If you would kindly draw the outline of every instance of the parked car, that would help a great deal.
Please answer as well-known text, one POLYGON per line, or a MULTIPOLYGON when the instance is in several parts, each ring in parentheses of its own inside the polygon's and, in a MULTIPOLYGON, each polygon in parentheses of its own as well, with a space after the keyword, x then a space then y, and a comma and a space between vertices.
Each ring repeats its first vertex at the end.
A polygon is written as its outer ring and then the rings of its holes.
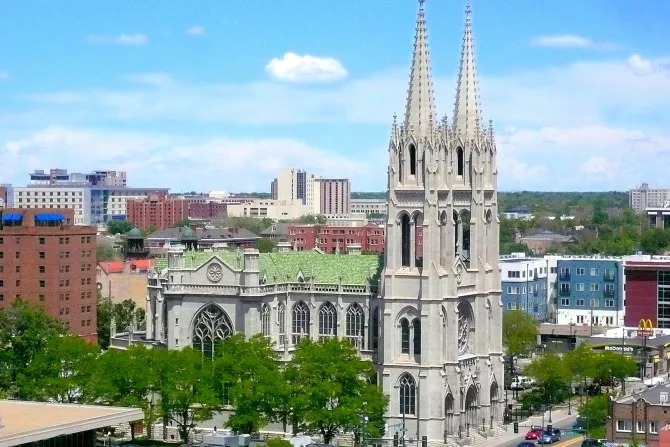
POLYGON ((535 382, 532 378, 524 376, 516 376, 510 385, 510 389, 515 390, 522 390, 530 388, 534 385, 535 382))
POLYGON ((598 440, 589 438, 582 440, 581 447, 604 447, 607 445, 601 441, 603 440, 598 440))
POLYGON ((541 435, 538 440, 538 444, 551 444, 560 441, 561 433, 559 429, 552 429, 550 430, 545 430, 541 435))
POLYGON ((532 425, 534 426, 531 426, 529 431, 526 433, 525 438, 527 440, 538 440, 544 431, 543 427, 532 425))
POLYGON ((536 445, 534 442, 528 441, 523 441, 516 446, 518 447, 536 447, 536 445))

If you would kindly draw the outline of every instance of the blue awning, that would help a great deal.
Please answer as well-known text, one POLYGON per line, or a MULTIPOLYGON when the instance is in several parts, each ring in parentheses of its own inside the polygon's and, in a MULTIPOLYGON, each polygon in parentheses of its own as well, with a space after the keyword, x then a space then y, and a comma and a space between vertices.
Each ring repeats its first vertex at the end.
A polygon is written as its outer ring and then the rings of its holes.
POLYGON ((59 213, 45 213, 41 214, 35 214, 34 218, 36 222, 54 222, 58 221, 58 222, 66 220, 65 216, 59 213))
POLYGON ((17 213, 10 213, 8 214, 3 214, 2 217, 2 221, 5 222, 17 222, 22 220, 22 215, 17 213))

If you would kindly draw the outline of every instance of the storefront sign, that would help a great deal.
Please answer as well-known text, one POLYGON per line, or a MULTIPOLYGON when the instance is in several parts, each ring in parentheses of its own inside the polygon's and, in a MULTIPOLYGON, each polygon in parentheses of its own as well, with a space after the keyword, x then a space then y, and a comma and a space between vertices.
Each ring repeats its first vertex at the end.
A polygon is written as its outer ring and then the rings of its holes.
POLYGON ((637 335, 639 337, 648 337, 652 336, 654 332, 653 329, 653 324, 651 320, 649 319, 641 319, 639 322, 638 326, 637 335))
POLYGON ((611 351, 622 352, 633 352, 635 348, 628 346, 623 346, 625 347, 619 346, 606 346, 605 345, 604 350, 611 351))

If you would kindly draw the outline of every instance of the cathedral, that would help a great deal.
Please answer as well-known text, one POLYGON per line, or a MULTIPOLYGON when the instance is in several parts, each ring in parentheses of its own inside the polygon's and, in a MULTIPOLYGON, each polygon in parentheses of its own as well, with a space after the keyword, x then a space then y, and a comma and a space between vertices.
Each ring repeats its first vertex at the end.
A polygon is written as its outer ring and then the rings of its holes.
POLYGON ((166 258, 158 259, 148 278, 146 330, 112 335, 111 346, 121 350, 134 343, 166 349, 194 348, 211 358, 219 341, 238 331, 250 336, 261 333, 272 341, 281 360, 289 360, 301 339, 347 338, 363 358, 376 363, 379 384, 389 399, 387 439, 404 428, 407 440, 426 437, 429 443, 443 443, 495 433, 501 429, 503 402, 502 310, 498 256, 499 229, 496 187, 497 179, 495 142, 491 123, 484 127, 480 111, 470 12, 467 8, 452 122, 436 117, 424 8, 420 1, 404 121, 393 120, 389 152, 388 181, 388 216, 384 257, 361 254, 360 246, 347 244, 347 254, 297 251, 286 243, 279 243, 277 253, 259 253, 257 249, 199 251, 195 233, 186 227, 168 245, 166 258))
POLYGON ((388 220, 386 230, 385 265, 381 282, 379 366, 381 385, 390 398, 388 424, 397 426, 404 423, 409 439, 425 436, 431 441, 467 436, 472 431, 482 432, 496 430, 503 413, 501 394, 503 388, 502 309, 498 255, 499 231, 497 201, 496 147, 491 123, 484 127, 481 116, 470 12, 467 7, 452 121, 436 116, 424 6, 421 0, 416 25, 416 35, 404 119, 400 124, 394 119, 389 150, 388 183, 388 220), (422 253, 416 247, 419 233, 423 236, 422 253))

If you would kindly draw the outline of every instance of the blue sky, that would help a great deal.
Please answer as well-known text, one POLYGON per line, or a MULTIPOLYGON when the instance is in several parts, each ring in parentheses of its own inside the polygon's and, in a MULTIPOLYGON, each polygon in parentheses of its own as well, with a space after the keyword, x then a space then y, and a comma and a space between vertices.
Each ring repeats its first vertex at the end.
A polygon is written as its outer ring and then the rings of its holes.
MULTIPOLYGON (((403 111, 418 3, 412 0, 341 0, 333 2, 295 0, 199 1, 152 1, 24 0, 2 3, 0 27, 0 182, 26 184, 28 170, 60 167, 75 171, 99 169, 127 169, 131 185, 170 187, 173 191, 246 190, 265 191, 280 166, 295 166, 323 176, 350 176, 354 190, 383 190, 386 186, 387 147, 392 115, 403 111)), ((670 36, 663 18, 670 15, 670 4, 660 0, 647 0, 643 9, 626 0, 552 1, 522 0, 472 0, 473 20, 484 116, 495 121, 499 154, 499 185, 501 190, 623 190, 647 180, 653 186, 670 186, 670 57, 665 44, 670 36)), ((463 25, 464 1, 425 0, 438 112, 451 116, 463 25)))

